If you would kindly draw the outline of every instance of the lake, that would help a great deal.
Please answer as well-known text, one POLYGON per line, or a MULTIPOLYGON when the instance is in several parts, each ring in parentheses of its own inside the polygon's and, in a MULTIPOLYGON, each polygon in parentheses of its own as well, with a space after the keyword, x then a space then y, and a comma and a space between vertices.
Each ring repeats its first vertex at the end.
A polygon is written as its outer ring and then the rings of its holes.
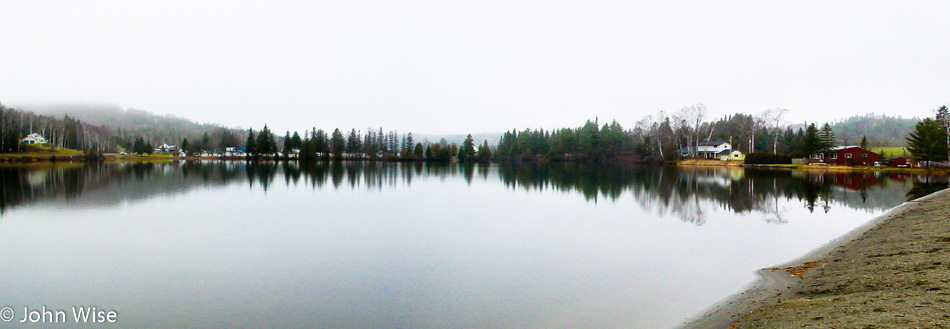
MULTIPOLYGON (((15 317, 5 327, 75 327, 71 308, 83 306, 116 313, 116 327, 422 328, 672 328, 754 281, 756 270, 789 261, 848 232, 902 202, 947 187, 947 178, 877 173, 832 173, 732 168, 690 168, 560 164, 480 165, 364 162, 272 163, 217 162, 169 162, 157 163, 0 165, 0 260, 0 306, 10 306, 15 317), (64 311, 67 323, 29 322, 30 311, 46 309, 58 321, 57 311, 64 311)), ((90 328, 110 323, 85 323, 90 328)))

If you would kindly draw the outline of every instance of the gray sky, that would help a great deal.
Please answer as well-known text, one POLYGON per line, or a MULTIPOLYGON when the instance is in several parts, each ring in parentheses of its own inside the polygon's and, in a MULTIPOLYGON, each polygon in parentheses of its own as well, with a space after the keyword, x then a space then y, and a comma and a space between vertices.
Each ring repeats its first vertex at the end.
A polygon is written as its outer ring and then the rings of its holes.
POLYGON ((871 112, 905 116, 928 116, 937 106, 950 103, 950 1, 650 1, 359 1, 149 1, 36 1, 0 2, 0 101, 10 104, 35 101, 104 101, 155 112, 184 116, 198 121, 259 128, 266 122, 276 133, 313 127, 364 129, 368 126, 422 133, 476 133, 528 128, 576 127, 588 118, 615 119, 628 128, 645 115, 703 102, 713 118, 734 112, 757 113, 770 108, 789 108, 789 122, 826 121, 871 112))

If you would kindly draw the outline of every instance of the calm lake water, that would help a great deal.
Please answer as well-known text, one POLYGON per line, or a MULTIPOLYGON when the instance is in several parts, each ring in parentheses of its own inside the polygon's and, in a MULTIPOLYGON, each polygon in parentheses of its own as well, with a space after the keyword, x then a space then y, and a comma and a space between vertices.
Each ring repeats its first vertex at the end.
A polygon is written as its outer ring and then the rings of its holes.
POLYGON ((91 166, 68 164, 0 167, 0 260, 0 306, 11 306, 15 318, 3 327, 75 327, 71 307, 88 306, 117 313, 117 327, 482 328, 671 328, 755 280, 755 270, 786 262, 832 240, 902 202, 947 187, 947 178, 871 173, 819 173, 719 168, 625 167, 566 164, 487 165, 366 163, 252 164, 241 162, 115 163, 91 166), (69 323, 22 323, 24 310, 65 310, 69 323))

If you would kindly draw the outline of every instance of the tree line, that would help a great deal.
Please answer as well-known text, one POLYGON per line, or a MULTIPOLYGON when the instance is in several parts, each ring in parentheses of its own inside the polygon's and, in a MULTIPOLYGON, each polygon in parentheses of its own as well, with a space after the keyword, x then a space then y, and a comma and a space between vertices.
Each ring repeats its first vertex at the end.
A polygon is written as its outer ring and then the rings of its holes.
POLYGON ((381 127, 377 129, 368 128, 365 134, 353 128, 346 134, 338 128, 329 133, 322 129, 315 128, 305 131, 303 135, 295 131, 292 135, 288 130, 282 138, 275 137, 266 124, 261 131, 248 130, 244 145, 246 154, 252 158, 297 158, 303 161, 338 159, 349 159, 419 161, 450 161, 454 159, 463 162, 490 161, 492 151, 487 141, 477 148, 470 133, 461 145, 449 143, 443 138, 438 143, 432 143, 427 140, 417 141, 411 132, 402 134, 395 130, 386 131, 381 127))
POLYGON ((313 127, 302 134, 286 132, 283 136, 274 135, 266 125, 260 130, 242 130, 204 124, 185 129, 172 129, 184 118, 155 116, 143 111, 106 112, 101 116, 119 115, 128 126, 116 127, 89 124, 67 114, 61 118, 8 108, 0 104, 0 152, 24 152, 20 138, 34 131, 49 139, 50 146, 110 153, 121 148, 136 153, 152 153, 157 145, 179 141, 180 149, 190 155, 222 153, 229 147, 244 147, 249 157, 297 157, 302 160, 329 159, 360 159, 446 161, 454 159, 465 162, 546 160, 600 162, 604 161, 655 162, 698 156, 699 145, 708 142, 729 142, 733 149, 747 154, 759 152, 796 157, 826 152, 837 144, 858 144, 857 133, 862 133, 859 144, 866 149, 904 138, 913 156, 922 161, 942 161, 947 159, 950 131, 950 115, 944 106, 938 109, 935 117, 922 120, 870 115, 852 117, 837 123, 790 125, 783 119, 789 110, 771 109, 754 115, 738 113, 707 121, 707 108, 699 103, 671 112, 662 111, 639 119, 631 129, 624 129, 616 120, 602 125, 597 117, 576 128, 510 130, 502 134, 497 146, 474 141, 470 134, 460 145, 442 140, 435 142, 414 139, 412 134, 369 128, 362 132, 355 129, 326 131, 313 127), (913 132, 909 132, 908 122, 915 122, 913 132))

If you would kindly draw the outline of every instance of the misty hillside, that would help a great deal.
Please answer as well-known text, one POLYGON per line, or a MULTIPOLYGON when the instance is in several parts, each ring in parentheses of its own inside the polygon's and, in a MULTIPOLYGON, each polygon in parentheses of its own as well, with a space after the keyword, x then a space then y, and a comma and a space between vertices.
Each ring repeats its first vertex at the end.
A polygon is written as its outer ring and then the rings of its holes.
POLYGON ((194 138, 205 133, 211 133, 223 127, 213 124, 200 124, 185 118, 169 115, 157 115, 146 111, 134 109, 124 109, 115 104, 105 103, 39 103, 35 104, 16 104, 17 108, 38 114, 62 118, 66 115, 92 125, 103 126, 115 129, 117 135, 141 136, 159 143, 177 144, 184 138, 194 138))
POLYGON ((838 140, 844 145, 857 145, 861 142, 862 136, 866 136, 870 145, 875 147, 896 146, 905 146, 908 134, 914 130, 914 125, 922 119, 916 118, 909 118, 893 117, 885 115, 877 115, 872 113, 861 116, 855 116, 833 123, 832 127, 838 140))
MULTIPOLYGON (((461 145, 466 138, 468 134, 454 134, 450 135, 428 134, 414 134, 414 139, 421 142, 426 140, 432 143, 438 143, 444 137, 449 144, 454 143, 461 145)), ((486 139, 490 145, 498 145, 499 138, 504 133, 480 133, 476 134, 471 134, 476 145, 481 145, 486 139)))

